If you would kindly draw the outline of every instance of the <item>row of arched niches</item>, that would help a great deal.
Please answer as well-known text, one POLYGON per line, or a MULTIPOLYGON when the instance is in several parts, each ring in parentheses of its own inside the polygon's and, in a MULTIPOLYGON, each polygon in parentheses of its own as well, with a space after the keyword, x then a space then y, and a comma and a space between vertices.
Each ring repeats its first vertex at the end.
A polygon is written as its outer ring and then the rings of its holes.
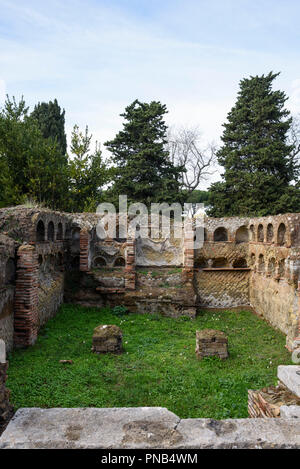
MULTIPOLYGON (((265 226, 261 223, 256 226, 252 223, 249 228, 244 225, 239 227, 235 232, 234 239, 230 239, 228 230, 222 226, 218 227, 213 231, 211 231, 206 228, 196 228, 204 231, 204 241, 223 242, 231 241, 237 243, 237 244, 247 242, 272 243, 282 246, 286 245, 288 238, 288 231, 286 225, 282 223, 280 223, 276 230, 273 224, 269 223, 265 226)), ((196 234, 194 239, 196 240, 196 234)))
MULTIPOLYGON (((286 270, 288 268, 285 257, 287 257, 286 252, 280 249, 280 255, 275 257, 268 249, 264 253, 260 253, 254 246, 259 245, 282 248, 291 246, 291 235, 288 223, 276 221, 273 223, 267 221, 263 223, 258 220, 257 223, 250 223, 247 225, 242 225, 233 230, 229 223, 229 229, 223 226, 217 226, 213 227, 214 223, 210 223, 209 228, 197 228, 202 230, 202 240, 212 243, 227 243, 231 244, 233 248, 228 257, 222 257, 222 252, 226 253, 226 250, 215 250, 215 257, 213 246, 208 252, 204 246, 204 251, 200 248, 195 254, 194 267, 197 269, 204 269, 208 270, 219 269, 234 269, 241 270, 245 269, 252 270, 258 273, 277 278, 281 278, 285 276, 286 270), (247 247, 244 251, 244 255, 239 251, 234 249, 234 245, 242 245, 242 243, 247 243, 247 247), (212 258, 207 257, 209 251, 212 258), (254 245, 252 249, 250 245, 254 245), (218 258, 218 253, 221 254, 218 258)), ((194 241, 201 239, 201 235, 195 236, 194 241)))

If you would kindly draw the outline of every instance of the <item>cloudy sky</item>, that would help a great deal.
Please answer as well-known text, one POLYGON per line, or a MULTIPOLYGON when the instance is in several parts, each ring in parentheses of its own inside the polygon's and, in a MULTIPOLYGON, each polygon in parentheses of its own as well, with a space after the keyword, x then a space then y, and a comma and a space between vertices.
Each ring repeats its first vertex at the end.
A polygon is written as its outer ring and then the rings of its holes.
POLYGON ((121 127, 120 114, 128 104, 137 98, 143 101, 158 100, 166 104, 169 111, 167 118, 168 124, 180 126, 199 126, 205 140, 218 140, 222 131, 221 125, 235 101, 239 80, 246 76, 267 73, 271 70, 282 74, 276 79, 276 86, 285 91, 290 98, 286 106, 295 114, 300 112, 300 41, 299 32, 300 0, 66 0, 62 1, 0 0, 0 105, 6 93, 18 98, 24 95, 27 104, 32 106, 39 101, 57 100, 66 111, 66 125, 68 133, 76 122, 81 128, 88 124, 95 138, 102 142, 114 136, 121 127))

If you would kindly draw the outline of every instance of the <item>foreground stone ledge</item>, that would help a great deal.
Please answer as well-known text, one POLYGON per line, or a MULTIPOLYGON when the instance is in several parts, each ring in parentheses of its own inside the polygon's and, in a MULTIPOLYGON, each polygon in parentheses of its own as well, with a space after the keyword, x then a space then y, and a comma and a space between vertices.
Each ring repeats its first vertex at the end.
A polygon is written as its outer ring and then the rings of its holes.
POLYGON ((167 409, 158 407, 141 407, 139 408, 56 408, 51 409, 29 408, 19 409, 0 438, 0 449, 39 449, 70 448, 79 449, 158 448, 162 449, 247 448, 300 448, 300 419, 295 418, 273 419, 232 419, 220 421, 209 419, 181 419, 167 409))

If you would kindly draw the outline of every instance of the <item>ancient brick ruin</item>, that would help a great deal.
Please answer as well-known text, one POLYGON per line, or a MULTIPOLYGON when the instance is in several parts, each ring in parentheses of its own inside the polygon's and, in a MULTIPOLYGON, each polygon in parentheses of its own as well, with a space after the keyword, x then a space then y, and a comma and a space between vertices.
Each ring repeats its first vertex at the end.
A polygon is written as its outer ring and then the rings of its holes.
MULTIPOLYGON (((137 237, 128 231, 126 235, 117 233, 114 238, 100 239, 96 233, 100 215, 87 213, 79 214, 62 213, 46 209, 19 207, 0 209, 0 337, 5 343, 7 352, 16 347, 27 347, 35 343, 40 329, 57 311, 63 301, 98 307, 123 305, 130 311, 140 313, 160 313, 173 317, 182 315, 194 318, 198 309, 251 309, 286 335, 286 346, 290 352, 300 347, 300 213, 256 218, 204 218, 204 228, 196 228, 194 220, 187 224, 183 238, 153 236, 148 238, 137 237), (198 229, 202 230, 204 241, 202 246, 195 245, 198 229)), ((269 416, 279 414, 268 400, 268 391, 249 391, 250 416, 269 416)), ((3 363, 0 372, 0 407, 5 415, 10 411, 7 391, 5 385, 7 364, 3 363)))
POLYGON ((50 210, 20 206, 0 210, 0 338, 4 340, 8 351, 14 347, 29 346, 35 342, 40 327, 56 313, 62 301, 97 307, 123 305, 133 312, 157 312, 171 316, 184 315, 194 317, 197 309, 250 308, 263 317, 273 326, 285 333, 287 338, 286 345, 291 351, 300 345, 300 214, 289 214, 258 218, 204 218, 204 244, 195 250, 195 224, 191 221, 185 230, 183 239, 173 238, 144 238, 132 236, 98 239, 96 227, 100 216, 96 214, 73 214, 56 212, 50 210))

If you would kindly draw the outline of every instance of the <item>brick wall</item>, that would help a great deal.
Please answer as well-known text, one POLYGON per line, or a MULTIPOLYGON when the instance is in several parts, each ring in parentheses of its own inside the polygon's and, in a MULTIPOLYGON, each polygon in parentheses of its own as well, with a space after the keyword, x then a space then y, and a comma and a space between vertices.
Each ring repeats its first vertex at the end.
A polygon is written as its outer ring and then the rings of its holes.
POLYGON ((17 273, 14 310, 14 345, 24 347, 33 344, 36 340, 39 326, 38 307, 38 267, 39 269, 37 255, 33 246, 27 245, 22 245, 18 250, 17 273))
POLYGON ((198 271, 195 275, 199 306, 217 308, 235 307, 240 306, 249 305, 249 271, 227 271, 210 270, 206 271, 198 271))

